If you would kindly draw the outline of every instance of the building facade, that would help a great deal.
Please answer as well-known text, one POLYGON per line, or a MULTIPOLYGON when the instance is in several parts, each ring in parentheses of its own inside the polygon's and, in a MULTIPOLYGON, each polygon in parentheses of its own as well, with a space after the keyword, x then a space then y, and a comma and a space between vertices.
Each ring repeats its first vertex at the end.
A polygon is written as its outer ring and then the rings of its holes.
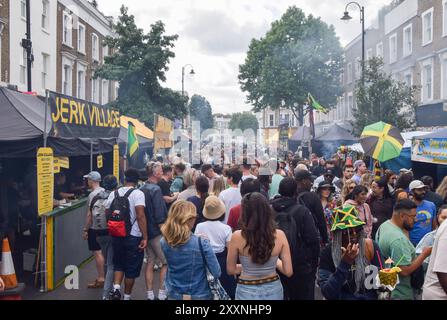
POLYGON ((227 128, 228 130, 229 128, 229 124, 231 119, 231 115, 223 114, 215 114, 213 115, 214 119, 214 128, 218 130, 220 134, 223 134, 227 128))
MULTIPOLYGON (((110 54, 110 49, 102 44, 106 36, 114 36, 112 28, 112 19, 103 15, 93 4, 86 0, 30 0, 32 53, 33 57, 32 70, 32 91, 44 97, 46 89, 100 104, 106 104, 116 99, 118 87, 116 82, 93 78, 94 72, 104 61, 104 57, 110 54)), ((27 56, 26 51, 22 46, 22 39, 26 38, 26 0, 0 0, 0 37, 1 55, 0 66, 2 83, 17 86, 18 91, 28 91, 27 84, 27 56)))
MULTIPOLYGON (((396 80, 402 81, 410 85, 416 85, 420 89, 416 97, 419 105, 416 111, 417 127, 422 128, 447 126, 447 105, 443 102, 447 101, 447 0, 406 0, 388 12, 381 11, 375 22, 366 32, 365 39, 365 60, 377 56, 382 57, 384 62, 383 70, 391 75, 396 80)), ((360 35, 345 47, 345 64, 344 73, 341 79, 345 93, 340 97, 336 108, 327 115, 320 115, 316 117, 316 121, 321 123, 332 122, 345 122, 353 119, 352 111, 355 105, 355 85, 361 76, 361 61, 362 47, 360 35)))

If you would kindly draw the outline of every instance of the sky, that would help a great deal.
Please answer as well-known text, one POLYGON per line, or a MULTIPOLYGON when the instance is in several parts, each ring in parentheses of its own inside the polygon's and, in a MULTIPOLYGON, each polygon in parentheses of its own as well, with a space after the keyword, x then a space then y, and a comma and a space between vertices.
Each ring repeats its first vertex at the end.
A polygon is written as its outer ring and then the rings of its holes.
MULTIPOLYGON (((176 55, 170 62, 166 82, 162 85, 181 92, 182 82, 182 67, 189 64, 193 66, 195 75, 189 75, 190 65, 185 68, 185 91, 191 96, 197 94, 205 96, 213 108, 213 113, 222 113, 226 114, 251 110, 251 106, 246 103, 246 94, 241 91, 238 81, 239 65, 244 63, 251 38, 262 38, 270 28, 271 23, 280 19, 289 6, 295 5, 300 8, 307 14, 311 14, 334 26, 343 47, 361 33, 360 15, 358 7, 354 5, 350 6, 349 10, 353 19, 347 23, 340 20, 348 0, 183 0, 97 0, 99 10, 106 15, 117 17, 123 2, 129 9, 129 13, 134 15, 138 26, 146 31, 150 30, 150 25, 158 20, 164 21, 167 35, 175 34, 179 35, 174 51, 176 55)), ((358 0, 357 2, 365 7, 366 27, 371 24, 382 6, 389 4, 392 0, 358 0)))

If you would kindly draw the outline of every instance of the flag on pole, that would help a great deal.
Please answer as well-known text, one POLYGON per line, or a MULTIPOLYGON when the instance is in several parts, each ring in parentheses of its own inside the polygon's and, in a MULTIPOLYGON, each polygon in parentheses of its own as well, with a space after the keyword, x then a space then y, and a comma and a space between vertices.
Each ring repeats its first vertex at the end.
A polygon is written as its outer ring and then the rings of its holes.
POLYGON ((325 114, 326 114, 330 111, 328 109, 324 107, 315 100, 313 96, 309 93, 308 94, 308 102, 310 107, 311 105, 311 108, 319 112, 321 112, 325 114))
POLYGON ((128 133, 127 152, 129 157, 132 157, 139 147, 139 145, 136 133, 136 129, 132 122, 128 122, 128 133))

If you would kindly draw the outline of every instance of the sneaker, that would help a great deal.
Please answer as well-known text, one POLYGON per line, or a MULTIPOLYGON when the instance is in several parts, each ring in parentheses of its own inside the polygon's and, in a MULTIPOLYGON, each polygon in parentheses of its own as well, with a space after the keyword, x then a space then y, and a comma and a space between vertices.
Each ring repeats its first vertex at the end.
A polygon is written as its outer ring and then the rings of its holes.
POLYGON ((160 268, 158 264, 154 264, 154 269, 153 267, 154 271, 160 270, 158 269, 160 268))
POLYGON ((147 300, 154 301, 152 300, 156 300, 154 294, 152 290, 151 292, 147 294, 147 300))
POLYGON ((119 290, 117 289, 112 289, 109 294, 109 300, 121 300, 121 294, 119 290))
POLYGON ((158 300, 167 300, 167 297, 166 290, 164 290, 160 289, 158 293, 158 300))

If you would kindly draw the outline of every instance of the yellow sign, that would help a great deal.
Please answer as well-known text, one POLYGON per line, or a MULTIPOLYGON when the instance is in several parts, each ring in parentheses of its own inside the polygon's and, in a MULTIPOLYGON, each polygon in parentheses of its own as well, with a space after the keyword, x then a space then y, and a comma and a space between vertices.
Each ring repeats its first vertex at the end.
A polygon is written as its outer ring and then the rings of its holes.
POLYGON ((53 150, 50 148, 39 148, 37 154, 37 175, 38 197, 38 214, 41 215, 52 211, 53 207, 54 180, 54 169, 53 150))
POLYGON ((97 158, 97 168, 99 169, 103 167, 103 157, 102 155, 98 155, 97 158))
POLYGON ((69 158, 67 157, 58 157, 59 163, 61 168, 69 169, 70 168, 69 163, 69 158))
POLYGON ((171 148, 173 143, 171 136, 173 129, 173 122, 169 119, 162 116, 155 114, 155 122, 154 126, 155 130, 154 135, 154 153, 161 149, 171 148))
POLYGON ((118 182, 119 180, 119 147, 116 143, 116 145, 114 145, 113 154, 113 174, 116 178, 118 182))
POLYGON ((69 169, 69 158, 67 157, 54 157, 54 173, 60 173, 60 169, 62 168, 69 169))

